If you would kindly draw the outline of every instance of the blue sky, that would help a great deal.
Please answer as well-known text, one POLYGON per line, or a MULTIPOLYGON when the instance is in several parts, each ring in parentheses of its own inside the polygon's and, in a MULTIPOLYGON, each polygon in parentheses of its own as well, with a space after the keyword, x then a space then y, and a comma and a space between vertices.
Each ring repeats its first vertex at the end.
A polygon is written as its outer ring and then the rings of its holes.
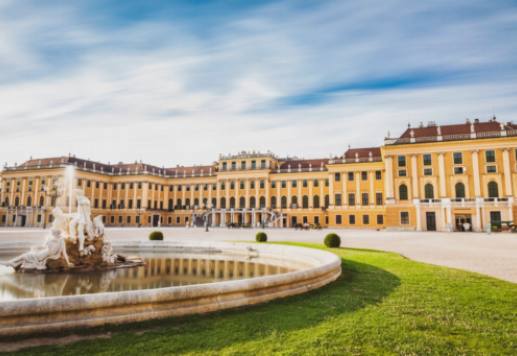
POLYGON ((323 157, 341 154, 349 146, 379 145, 388 131, 397 135, 410 123, 433 121, 446 124, 472 118, 486 119, 494 115, 503 121, 517 120, 517 3, 513 1, 368 1, 40 1, 0 0, 0 118, 3 130, 0 142, 0 161, 12 164, 29 158, 73 153, 79 156, 107 162, 140 160, 159 165, 211 163, 219 154, 247 150, 270 150, 282 156, 323 157))

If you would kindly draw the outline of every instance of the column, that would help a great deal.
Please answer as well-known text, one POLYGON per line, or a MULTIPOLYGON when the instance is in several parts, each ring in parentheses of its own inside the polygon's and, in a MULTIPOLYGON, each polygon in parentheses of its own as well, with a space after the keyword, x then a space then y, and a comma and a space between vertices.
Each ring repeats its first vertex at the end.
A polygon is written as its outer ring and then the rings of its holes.
POLYGON ((374 180, 374 171, 370 171, 368 174, 370 190, 369 195, 369 199, 370 205, 375 205, 375 199, 374 180))
POLYGON ((504 149, 503 150, 503 169, 504 173, 505 191, 507 197, 511 197, 513 196, 512 191, 512 184, 511 175, 512 175, 510 163, 509 150, 510 149, 506 148, 504 149))
POLYGON ((417 155, 412 155, 411 158, 411 170, 412 198, 414 199, 418 199, 419 197, 419 187, 418 174, 418 170, 417 155))
MULTIPOLYGON (((212 183, 207 183, 208 187, 208 200, 207 207, 211 208, 215 208, 215 206, 212 206, 212 183)), ((175 194, 174 196, 174 201, 175 199, 175 194)))
POLYGON ((230 209, 230 180, 226 180, 225 183, 225 190, 226 208, 227 210, 230 209))
POLYGON ((308 180, 308 188, 309 204, 309 208, 312 209, 313 207, 313 180, 311 179, 312 180, 308 180))
POLYGON ((302 206, 302 191, 301 193, 302 187, 302 182, 301 180, 297 180, 297 196, 298 208, 301 208, 302 206))
POLYGON ((216 183, 216 206, 213 208, 220 208, 220 183, 218 180, 216 183))
POLYGON ((447 197, 446 187, 445 166, 444 154, 443 153, 439 153, 438 157, 439 179, 440 197, 443 198, 447 197))
POLYGON ((361 173, 359 172, 355 172, 355 181, 356 189, 355 196, 356 206, 357 206, 361 205, 362 201, 360 186, 361 178, 361 173))
POLYGON ((414 202, 416 214, 416 230, 418 231, 422 231, 421 216, 421 212, 420 201, 416 199, 415 198, 414 202))
POLYGON ((265 198, 266 202, 265 203, 265 207, 266 209, 270 208, 270 197, 269 192, 270 182, 269 178, 267 179, 265 179, 265 198))
POLYGON ((347 187, 348 176, 348 172, 342 172, 341 180, 342 182, 342 205, 344 206, 348 206, 347 187))
POLYGON ((330 172, 329 177, 329 204, 331 207, 334 206, 335 202, 334 197, 334 172, 330 172))
POLYGON ((474 185, 475 197, 477 198, 481 197, 480 181, 479 168, 479 157, 478 159, 479 152, 480 151, 476 150, 472 152, 472 163, 473 169, 474 185))
POLYGON ((386 197, 387 203, 392 202, 394 201, 393 188, 393 157, 389 156, 386 156, 385 161, 385 168, 386 172, 385 183, 385 187, 386 197))

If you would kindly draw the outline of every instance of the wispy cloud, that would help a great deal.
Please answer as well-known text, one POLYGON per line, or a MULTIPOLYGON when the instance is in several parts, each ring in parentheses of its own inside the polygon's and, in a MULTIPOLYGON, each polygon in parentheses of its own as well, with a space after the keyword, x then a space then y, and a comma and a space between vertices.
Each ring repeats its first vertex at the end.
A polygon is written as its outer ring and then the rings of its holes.
POLYGON ((281 155, 323 156, 340 153, 348 146, 380 144, 386 131, 399 132, 410 122, 428 121, 451 122, 470 116, 488 117, 495 113, 504 120, 512 120, 517 112, 517 90, 514 84, 517 77, 517 7, 510 2, 461 1, 455 2, 437 1, 430 3, 397 1, 325 2, 216 2, 193 5, 189 2, 97 2, 24 2, 0 0, 0 119, 4 128, 0 142, 0 160, 12 163, 29 157, 71 153, 103 161, 142 159, 151 163, 168 165, 211 162, 221 152, 233 152, 245 149, 270 149, 281 155))

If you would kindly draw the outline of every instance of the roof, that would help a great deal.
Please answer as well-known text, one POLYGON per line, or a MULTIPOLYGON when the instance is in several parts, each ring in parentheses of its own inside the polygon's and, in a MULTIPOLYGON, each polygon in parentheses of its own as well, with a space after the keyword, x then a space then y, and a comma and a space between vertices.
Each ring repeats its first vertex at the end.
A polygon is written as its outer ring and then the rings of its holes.
POLYGON ((413 141, 416 142, 437 141, 438 136, 444 141, 459 140, 489 137, 499 137, 502 131, 510 131, 517 130, 517 125, 510 122, 506 123, 498 122, 495 117, 487 121, 481 121, 477 119, 473 121, 468 120, 464 123, 460 124, 441 125, 431 124, 427 126, 413 127, 408 127, 400 137, 394 143, 405 143, 413 141))
POLYGON ((286 160, 281 162, 279 166, 279 169, 296 169, 300 168, 303 169, 314 168, 318 168, 327 165, 329 161, 329 159, 294 159, 292 160, 286 160))
POLYGON ((381 157, 381 148, 379 147, 368 147, 364 148, 353 148, 355 149, 350 148, 344 153, 344 157, 347 161, 348 159, 355 160, 355 159, 364 160, 369 159, 370 157, 374 160, 382 158, 381 157))

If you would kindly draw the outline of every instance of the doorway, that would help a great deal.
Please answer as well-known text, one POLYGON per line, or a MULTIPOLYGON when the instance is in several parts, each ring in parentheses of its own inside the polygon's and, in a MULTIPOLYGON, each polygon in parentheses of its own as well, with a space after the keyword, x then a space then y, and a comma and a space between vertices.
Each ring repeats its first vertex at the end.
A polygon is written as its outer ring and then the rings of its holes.
POLYGON ((463 214, 461 215, 455 215, 455 230, 458 231, 466 231, 464 232, 472 231, 472 218, 470 214, 463 214))
POLYGON ((427 231, 436 231, 436 216, 435 212, 426 212, 426 223, 427 231))
POLYGON ((153 219, 152 223, 153 227, 157 227, 159 225, 160 219, 160 215, 153 215, 153 219))
POLYGON ((499 229, 501 228, 501 212, 499 211, 491 211, 490 214, 490 220, 491 228, 494 229, 494 228, 498 230, 499 229))

